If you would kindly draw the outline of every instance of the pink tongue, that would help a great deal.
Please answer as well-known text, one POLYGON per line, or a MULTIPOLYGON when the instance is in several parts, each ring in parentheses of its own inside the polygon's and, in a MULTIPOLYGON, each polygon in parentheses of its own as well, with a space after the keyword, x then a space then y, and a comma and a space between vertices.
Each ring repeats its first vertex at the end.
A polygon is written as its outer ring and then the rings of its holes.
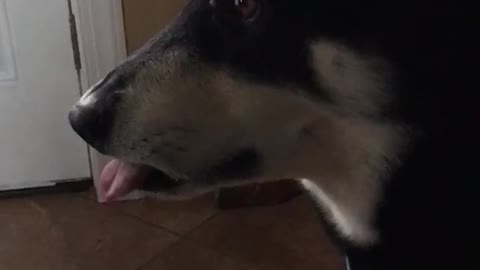
POLYGON ((151 169, 146 166, 138 165, 118 160, 113 160, 108 163, 103 170, 100 178, 100 182, 97 187, 97 193, 101 202, 111 202, 117 200, 126 195, 145 182, 145 178, 151 169))

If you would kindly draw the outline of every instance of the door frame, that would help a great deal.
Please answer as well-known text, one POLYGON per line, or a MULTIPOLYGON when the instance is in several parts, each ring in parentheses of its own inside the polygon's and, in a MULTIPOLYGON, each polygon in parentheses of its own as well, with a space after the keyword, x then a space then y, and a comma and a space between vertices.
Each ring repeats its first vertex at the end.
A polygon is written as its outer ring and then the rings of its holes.
POLYGON ((109 0, 105 1, 91 0, 71 0, 73 12, 76 18, 80 53, 83 64, 82 73, 82 81, 87 88, 95 83, 103 77, 113 68, 122 62, 127 55, 124 25, 122 0, 109 0))
MULTIPOLYGON (((79 52, 82 66, 80 73, 82 88, 82 93, 101 79, 111 70, 121 63, 127 56, 126 42, 123 13, 123 5, 122 0, 107 0, 103 1, 95 0, 66 0, 71 1, 72 7, 72 11, 75 16, 79 47, 79 52)), ((94 181, 98 180, 101 170, 108 160, 108 158, 89 147, 89 151, 91 168, 91 173, 94 181)))

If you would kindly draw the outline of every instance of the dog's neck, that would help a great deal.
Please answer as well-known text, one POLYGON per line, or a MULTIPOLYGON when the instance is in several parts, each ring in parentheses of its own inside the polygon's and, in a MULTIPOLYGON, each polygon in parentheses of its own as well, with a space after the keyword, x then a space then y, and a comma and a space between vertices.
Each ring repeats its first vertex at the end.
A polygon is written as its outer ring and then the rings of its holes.
POLYGON ((336 128, 339 132, 335 134, 336 137, 329 141, 324 138, 316 138, 319 143, 317 149, 312 145, 308 145, 310 160, 304 164, 311 167, 305 169, 311 172, 307 178, 301 180, 303 185, 324 209, 330 219, 337 227, 339 231, 344 237, 358 245, 370 245, 380 241, 378 234, 374 226, 374 216, 379 202, 382 198, 382 183, 387 177, 392 167, 396 165, 398 156, 404 142, 404 137, 400 129, 371 121, 336 119, 335 123, 341 123, 336 128), (336 144, 335 149, 342 149, 341 151, 331 152, 329 156, 325 157, 325 148, 330 143, 336 144), (336 147, 340 144, 340 148, 336 147))

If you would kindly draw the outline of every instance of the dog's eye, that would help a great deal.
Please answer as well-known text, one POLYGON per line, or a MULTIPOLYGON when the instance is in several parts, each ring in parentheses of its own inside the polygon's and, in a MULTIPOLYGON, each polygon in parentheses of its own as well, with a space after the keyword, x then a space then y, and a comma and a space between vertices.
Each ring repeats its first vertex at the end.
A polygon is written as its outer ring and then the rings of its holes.
POLYGON ((253 18, 256 14, 258 5, 257 4, 257 0, 234 0, 235 5, 239 13, 244 20, 247 20, 253 18))

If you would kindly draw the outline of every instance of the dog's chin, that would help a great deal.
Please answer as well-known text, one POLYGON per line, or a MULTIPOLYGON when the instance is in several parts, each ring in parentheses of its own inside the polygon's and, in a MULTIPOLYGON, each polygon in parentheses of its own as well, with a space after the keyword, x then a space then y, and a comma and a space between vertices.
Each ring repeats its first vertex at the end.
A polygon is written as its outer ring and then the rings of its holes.
POLYGON ((163 191, 176 188, 182 185, 186 182, 184 179, 177 179, 170 176, 160 170, 150 166, 141 164, 137 164, 117 159, 114 159, 105 166, 101 175, 99 184, 97 185, 98 193, 104 200, 108 202, 115 201, 128 194, 136 190, 155 192, 163 191))

